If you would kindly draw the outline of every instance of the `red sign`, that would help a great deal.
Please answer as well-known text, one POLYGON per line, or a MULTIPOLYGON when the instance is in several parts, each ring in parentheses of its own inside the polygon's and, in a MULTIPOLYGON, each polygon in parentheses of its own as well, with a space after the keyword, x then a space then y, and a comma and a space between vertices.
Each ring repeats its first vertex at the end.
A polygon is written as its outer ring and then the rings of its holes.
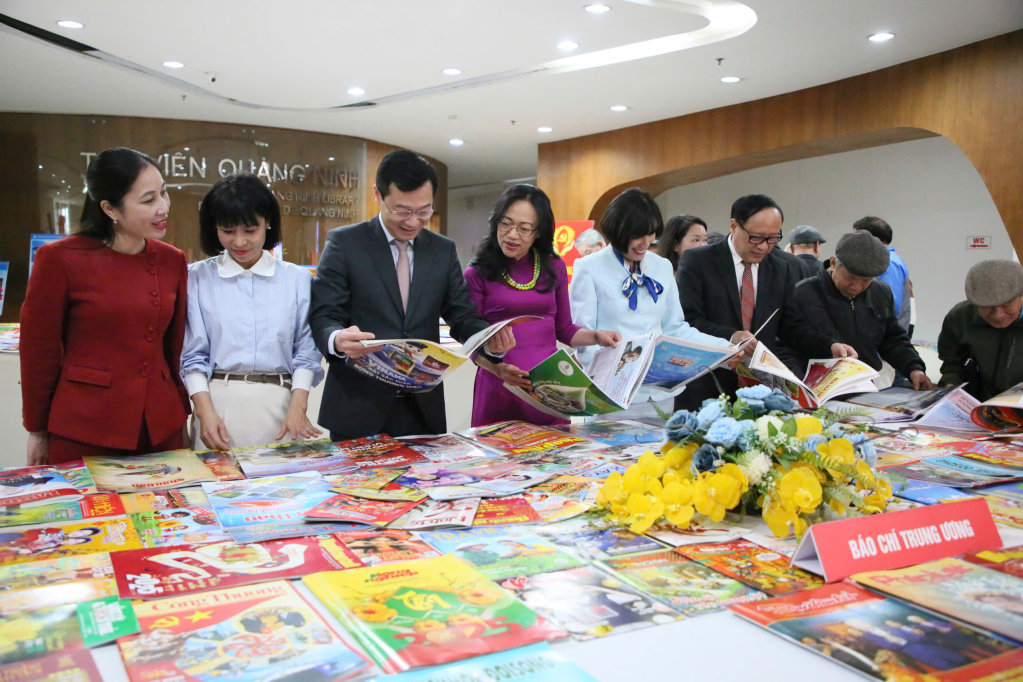
POLYGON ((991 247, 991 236, 967 236, 967 249, 986 249, 991 247))
POLYGON ((1000 548, 1003 544, 985 499, 979 497, 971 500, 945 503, 896 512, 860 517, 813 525, 807 532, 792 558, 791 564, 822 576, 830 583, 854 574, 869 571, 897 569, 971 552, 1000 548))
POLYGON ((573 263, 581 256, 575 247, 575 242, 580 234, 594 227, 594 221, 555 221, 554 247, 555 252, 566 263, 568 276, 570 283, 573 273, 573 263))

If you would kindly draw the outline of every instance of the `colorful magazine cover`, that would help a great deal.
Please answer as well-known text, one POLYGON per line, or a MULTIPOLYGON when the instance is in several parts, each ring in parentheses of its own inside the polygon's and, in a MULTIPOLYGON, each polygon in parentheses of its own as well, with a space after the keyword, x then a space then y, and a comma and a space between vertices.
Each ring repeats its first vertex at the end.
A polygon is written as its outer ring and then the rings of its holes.
POLYGON ((461 530, 440 530, 420 533, 420 537, 432 547, 442 554, 452 554, 478 569, 485 577, 495 580, 546 572, 582 565, 586 563, 560 550, 550 542, 518 526, 486 526, 461 530))
POLYGON ((974 460, 956 455, 944 455, 927 459, 928 463, 962 472, 999 478, 1005 481, 1023 479, 1023 473, 1018 469, 1013 470, 1003 466, 987 464, 974 460))
POLYGON ((283 580, 261 584, 143 602, 135 608, 143 634, 119 639, 118 644, 131 682, 179 682, 186 679, 202 682, 220 682, 227 679, 243 682, 253 682, 280 678, 336 681, 348 679, 368 667, 368 662, 348 647, 315 610, 288 582, 283 580))
POLYGON ((371 489, 378 490, 386 486, 403 473, 399 469, 357 469, 351 472, 324 475, 324 479, 328 481, 335 489, 339 487, 371 489))
POLYGON ((472 526, 505 525, 527 523, 538 523, 542 521, 540 515, 536 512, 525 498, 520 496, 491 499, 481 499, 472 526))
POLYGON ((402 673, 386 678, 387 682, 480 682, 493 679, 506 671, 513 671, 515 682, 597 682, 597 680, 544 643, 538 643, 499 653, 476 657, 453 664, 402 673))
POLYGON ((591 505, 595 504, 600 485, 599 480, 587 477, 575 476, 557 476, 530 489, 531 492, 542 492, 554 494, 591 505))
POLYGON ((531 387, 525 388, 504 384, 505 388, 537 410, 557 418, 576 417, 591 417, 621 411, 628 407, 631 391, 616 399, 611 397, 611 390, 606 392, 589 376, 573 355, 560 348, 556 352, 527 371, 531 387))
POLYGON ((738 615, 804 648, 829 658, 868 677, 886 682, 956 682, 1017 679, 1023 672, 1023 651, 1018 646, 983 632, 928 613, 903 602, 873 594, 849 582, 840 582, 763 601, 730 606, 738 615))
POLYGON ((61 606, 49 607, 15 613, 0 620, 0 665, 4 666, 82 648, 83 644, 76 604, 66 604, 61 606))
POLYGON ((165 490, 195 485, 199 483, 218 480, 192 451, 184 449, 143 455, 113 456, 87 456, 84 460, 99 490, 103 492, 126 492, 165 490))
POLYGON ((543 523, 550 523, 573 518, 590 510, 592 505, 550 493, 531 491, 522 492, 521 495, 539 515, 543 523))
POLYGON ((956 454, 961 446, 972 444, 972 441, 965 440, 960 436, 953 436, 927 431, 914 430, 913 431, 901 432, 888 436, 883 436, 872 441, 876 449, 908 456, 915 459, 956 454))
POLYGON ((355 637, 369 655, 388 673, 399 672, 412 668, 441 664, 565 636, 565 632, 545 620, 476 570, 450 555, 373 567, 315 574, 302 580, 355 637))
POLYGON ((111 519, 124 517, 126 513, 120 497, 112 492, 84 496, 78 500, 26 507, 18 506, 0 508, 0 528, 12 528, 97 519, 111 519))
POLYGON ((415 465, 399 476, 395 482, 403 486, 420 489, 443 486, 455 486, 475 483, 480 480, 478 477, 445 467, 443 464, 432 464, 426 465, 415 465))
POLYGON ((1023 424, 1023 382, 978 405, 972 412, 971 417, 976 425, 992 430, 998 430, 1018 428, 1023 424))
POLYGON ((899 497, 923 504, 930 505, 963 499, 975 498, 974 494, 964 492, 958 488, 912 479, 906 479, 904 483, 895 485, 895 494, 899 497))
POLYGON ((578 642, 680 620, 681 614, 654 598, 637 590, 616 577, 591 566, 581 566, 575 568, 529 576, 521 576, 500 581, 500 586, 512 591, 527 606, 568 632, 578 642))
POLYGON ((464 437, 485 446, 510 454, 520 454, 585 445, 589 445, 585 439, 548 428, 534 425, 519 421, 507 421, 468 430, 459 434, 464 437))
POLYGON ((308 519, 325 520, 367 524, 375 526, 385 526, 421 503, 419 502, 397 501, 386 501, 363 499, 345 494, 336 494, 301 515, 308 519))
POLYGON ((232 452, 246 478, 255 478, 284 475, 311 471, 317 471, 324 474, 352 470, 353 465, 339 448, 328 440, 273 444, 237 449, 232 452))
POLYGON ((664 546, 655 540, 635 533, 627 529, 604 525, 591 514, 564 521, 531 528, 532 532, 571 554, 585 561, 600 559, 655 550, 663 550, 664 546))
POLYGON ((314 572, 346 569, 360 566, 359 561, 331 536, 314 536, 245 544, 222 542, 119 552, 111 554, 110 558, 116 577, 116 590, 123 599, 159 599, 170 596, 196 593, 285 579, 295 579, 314 572))
POLYGON ((989 550, 968 554, 961 557, 964 561, 998 571, 1017 578, 1023 578, 1023 546, 989 550))
POLYGON ((241 480, 247 477, 242 471, 236 458, 231 452, 214 450, 202 450, 195 453, 198 458, 203 462, 218 479, 222 481, 241 480))
POLYGON ((1023 482, 1008 482, 995 485, 987 486, 980 490, 985 496, 993 496, 1016 502, 1023 502, 1023 482))
POLYGON ((0 680, 15 682, 104 682, 89 649, 82 648, 63 652, 35 659, 30 662, 23 662, 0 667, 0 680))
POLYGON ((176 508, 197 507, 210 507, 209 499, 201 487, 192 487, 173 490, 152 492, 140 492, 121 494, 120 497, 127 513, 131 514, 152 511, 159 511, 176 508))
POLYGON ((767 595, 731 578, 722 575, 698 563, 685 558, 675 552, 663 550, 608 559, 597 564, 644 593, 673 607, 682 614, 689 616, 723 609, 729 605, 765 599, 767 595))
POLYGON ((961 456, 970 459, 989 464, 1002 466, 1017 470, 1023 467, 1023 449, 994 442, 972 442, 952 445, 961 456))
POLYGON ((369 487, 334 486, 333 490, 338 493, 368 500, 374 500, 388 502, 407 502, 418 503, 428 498, 426 493, 413 488, 404 487, 395 482, 391 482, 378 489, 369 487))
POLYGON ((417 507, 401 518, 390 524, 390 528, 408 530, 418 530, 442 528, 463 527, 467 528, 471 526, 478 509, 481 500, 477 497, 468 499, 431 501, 417 507))
POLYGON ((83 495, 92 495, 98 493, 91 475, 82 460, 62 463, 27 467, 14 467, 0 468, 0 472, 15 469, 33 473, 50 471, 61 475, 71 486, 76 488, 83 495))
POLYGON ((866 572, 854 575, 853 580, 866 587, 915 604, 927 610, 939 613, 1016 640, 1023 640, 1023 579, 957 559, 948 558, 898 570, 866 572))
POLYGON ((984 497, 992 517, 996 523, 1013 528, 1018 528, 1023 529, 1023 502, 1014 501, 994 496, 989 496, 985 495, 984 497))
POLYGON ((0 585, 4 586, 0 594, 0 616, 4 617, 13 613, 47 607, 78 603, 118 595, 109 553, 99 552, 94 554, 58 558, 0 567, 0 585))
POLYGON ((801 569, 790 567, 788 558, 746 540, 738 540, 729 542, 678 547, 675 551, 716 571, 773 596, 786 594, 794 591, 811 589, 824 584, 822 579, 801 569))
POLYGON ((983 486, 1004 482, 1004 477, 993 476, 962 470, 954 469, 934 464, 929 460, 922 460, 894 466, 883 467, 885 472, 892 473, 903 477, 956 488, 963 488, 983 486))
POLYGON ((481 449, 463 439, 451 434, 432 436, 428 435, 399 437, 398 439, 436 464, 450 464, 475 460, 491 456, 490 452, 481 449))
POLYGON ((561 431, 607 446, 645 446, 649 448, 655 448, 665 440, 663 430, 657 429, 640 422, 627 420, 617 421, 600 420, 584 423, 563 425, 555 428, 561 431))
POLYGON ((228 541, 232 538, 224 532, 212 510, 206 507, 193 507, 191 508, 177 508, 132 514, 131 519, 144 547, 149 548, 167 547, 188 544, 201 544, 212 542, 228 541))
POLYGON ((402 561, 441 556, 440 554, 409 531, 386 529, 369 531, 346 531, 335 533, 334 537, 365 567, 372 567, 402 561))
POLYGON ((417 464, 431 462, 428 458, 401 442, 385 434, 378 435, 338 442, 337 447, 352 464, 360 468, 384 468, 407 467, 417 464))
POLYGON ((736 540, 744 537, 752 531, 740 524, 739 516, 729 513, 720 523, 705 517, 690 520, 689 526, 684 529, 669 523, 665 521, 654 525, 647 531, 646 535, 670 546, 674 547, 712 542, 724 542, 736 540))
POLYGON ((0 508, 15 507, 27 508, 57 503, 78 501, 83 497, 79 490, 53 469, 38 469, 34 467, 29 470, 23 469, 8 469, 0 470, 0 508))
POLYGON ((116 551, 141 548, 142 544, 130 519, 102 520, 87 522, 78 522, 20 530, 0 531, 0 566, 100 552, 116 551))
POLYGON ((481 481, 467 486, 472 488, 502 496, 518 493, 528 489, 553 477, 554 473, 541 471, 533 467, 522 466, 515 471, 496 478, 481 481))

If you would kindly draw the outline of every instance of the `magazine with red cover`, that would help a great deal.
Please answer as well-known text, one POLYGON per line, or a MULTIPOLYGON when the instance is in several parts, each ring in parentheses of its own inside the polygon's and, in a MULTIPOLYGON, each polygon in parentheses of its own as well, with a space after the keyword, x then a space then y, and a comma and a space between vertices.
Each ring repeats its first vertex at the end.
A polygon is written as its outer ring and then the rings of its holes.
POLYGON ((1020 679, 1023 674, 1023 651, 1018 646, 979 630, 928 613, 903 602, 874 594, 848 582, 838 582, 818 588, 761 601, 733 605, 728 607, 742 617, 800 646, 827 657, 872 679, 888 681, 929 682, 961 682, 1020 679))
POLYGON ((481 499, 472 523, 473 526, 531 523, 541 523, 543 520, 524 497, 519 496, 491 499, 481 499))
POLYGON ((309 519, 318 519, 367 524, 377 526, 385 526, 421 503, 420 502, 400 501, 386 501, 365 499, 345 494, 338 494, 322 502, 308 511, 302 512, 303 516, 309 519))
POLYGON ((361 566, 359 559, 334 538, 322 535, 246 544, 223 542, 115 552, 110 554, 120 596, 125 599, 158 599, 173 595, 181 595, 284 579, 294 579, 318 571, 339 570, 361 566))
POLYGON ((201 460, 220 481, 224 481, 241 480, 246 478, 240 467, 236 457, 230 452, 214 450, 196 451, 197 457, 201 460))
POLYGON ((375 566, 402 561, 441 556, 438 552, 408 531, 388 529, 382 530, 362 531, 355 530, 335 533, 334 537, 339 540, 350 553, 354 555, 363 566, 375 566))
POLYGON ((7 682, 104 682, 89 649, 81 648, 49 655, 42 658, 0 666, 0 680, 7 682))
POLYGON ((1023 546, 1017 546, 1008 548, 989 550, 963 555, 962 560, 1023 579, 1023 546))
POLYGON ((406 467, 431 460, 405 444, 385 434, 379 434, 372 436, 334 443, 351 463, 361 468, 387 468, 406 467))
POLYGON ((592 447, 591 443, 585 439, 548 428, 517 421, 509 421, 471 429, 458 434, 479 444, 511 454, 518 454, 538 452, 550 449, 583 446, 592 447))
POLYGON ((70 483, 59 473, 53 469, 38 470, 35 466, 27 469, 10 469, 0 470, 0 508, 19 506, 23 508, 80 500, 83 496, 79 490, 70 483))
POLYGON ((805 590, 825 584, 822 579, 801 569, 790 567, 789 558, 747 540, 737 540, 730 542, 703 544, 677 547, 675 551, 712 569, 771 595, 780 595, 799 590, 805 590))

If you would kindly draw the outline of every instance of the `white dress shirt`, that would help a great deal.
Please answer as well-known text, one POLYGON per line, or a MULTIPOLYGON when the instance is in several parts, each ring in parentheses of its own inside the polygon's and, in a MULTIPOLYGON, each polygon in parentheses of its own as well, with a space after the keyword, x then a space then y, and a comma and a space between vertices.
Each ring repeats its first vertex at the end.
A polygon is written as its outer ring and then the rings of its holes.
MULTIPOLYGON (((742 262, 742 258, 737 252, 734 247, 731 234, 727 238, 728 246, 732 256, 736 274, 737 284, 741 300, 742 282, 745 267, 742 262)), ((753 263, 751 266, 751 272, 753 284, 754 303, 755 303, 758 289, 758 281, 759 263, 753 263)))
POLYGON ((208 390, 208 383, 213 371, 233 373, 291 373, 293 389, 308 390, 323 378, 322 356, 315 346, 308 320, 312 274, 307 268, 274 259, 266 250, 257 262, 247 270, 240 265, 225 251, 219 256, 194 263, 189 268, 188 285, 188 315, 181 360, 181 374, 189 395, 208 390))

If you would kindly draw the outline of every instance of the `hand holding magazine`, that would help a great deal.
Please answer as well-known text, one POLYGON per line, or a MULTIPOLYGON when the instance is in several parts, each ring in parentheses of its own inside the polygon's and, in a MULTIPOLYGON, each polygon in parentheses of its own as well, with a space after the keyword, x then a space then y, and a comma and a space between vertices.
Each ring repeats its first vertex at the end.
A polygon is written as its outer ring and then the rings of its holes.
POLYGON ((839 395, 878 391, 872 381, 879 374, 867 364, 852 358, 837 358, 810 360, 806 376, 801 380, 762 343, 757 345, 748 364, 738 366, 736 370, 740 377, 740 385, 763 384, 771 388, 778 388, 798 402, 803 408, 814 408, 839 395))
POLYGON ((473 335, 458 349, 454 350, 432 341, 419 339, 374 339, 361 341, 362 346, 378 349, 359 358, 348 357, 348 364, 364 374, 408 392, 425 392, 433 389, 484 346, 490 339, 504 328, 538 318, 531 316, 521 316, 497 323, 473 335))

